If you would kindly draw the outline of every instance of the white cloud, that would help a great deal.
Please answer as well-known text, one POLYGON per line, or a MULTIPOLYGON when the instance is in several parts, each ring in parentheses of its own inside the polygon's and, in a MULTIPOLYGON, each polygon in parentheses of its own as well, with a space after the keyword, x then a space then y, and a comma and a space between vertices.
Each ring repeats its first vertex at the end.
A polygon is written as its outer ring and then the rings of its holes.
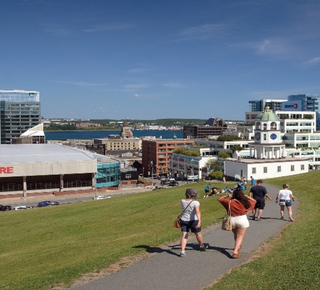
POLYGON ((60 25, 52 24, 44 24, 44 30, 47 32, 52 34, 56 36, 70 36, 72 34, 72 30, 65 28, 60 27, 60 25))
POLYGON ((147 88, 151 86, 150 84, 126 84, 128 85, 124 85, 125 90, 129 91, 132 90, 147 88))
POLYGON ((148 69, 144 68, 133 68, 135 69, 131 69, 126 72, 130 73, 134 73, 132 74, 137 73, 142 73, 148 71, 148 69))
POLYGON ((168 83, 164 83, 163 86, 173 88, 185 88, 185 86, 183 84, 175 82, 166 82, 168 83))
POLYGON ((54 81, 54 83, 57 83, 70 85, 84 87, 91 87, 104 86, 108 86, 108 84, 106 83, 98 83, 82 82, 66 81, 54 81))
POLYGON ((279 57, 285 59, 289 58, 289 57, 294 55, 296 50, 295 46, 290 39, 280 38, 274 37, 276 38, 270 38, 257 41, 246 42, 234 44, 229 47, 232 47, 245 48, 253 50, 256 54, 267 56, 279 57))
POLYGON ((320 57, 316 57, 314 58, 313 58, 307 61, 301 63, 301 65, 305 66, 306 67, 310 67, 316 65, 320 63, 320 57))
POLYGON ((178 40, 183 41, 191 41, 204 40, 215 37, 216 36, 220 34, 226 30, 226 26, 221 24, 206 24, 204 25, 189 27, 181 31, 178 35, 178 40))

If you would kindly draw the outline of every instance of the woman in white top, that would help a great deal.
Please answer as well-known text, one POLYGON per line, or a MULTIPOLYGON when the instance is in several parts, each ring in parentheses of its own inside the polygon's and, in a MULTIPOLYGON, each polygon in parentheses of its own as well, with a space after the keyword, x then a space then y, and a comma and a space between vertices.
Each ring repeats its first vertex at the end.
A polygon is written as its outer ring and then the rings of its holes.
POLYGON ((209 247, 209 243, 203 243, 203 238, 201 232, 201 218, 200 205, 199 201, 195 200, 198 196, 198 192, 192 188, 187 188, 185 194, 185 199, 181 200, 182 213, 180 221, 181 227, 182 236, 180 241, 181 249, 180 257, 184 257, 186 255, 185 250, 187 243, 188 236, 190 231, 195 234, 197 240, 200 246, 200 250, 205 250, 209 247))
POLYGON ((283 184, 283 189, 279 191, 279 192, 276 198, 276 204, 279 200, 280 209, 281 219, 284 219, 284 208, 286 205, 288 212, 289 216, 289 220, 292 222, 294 221, 292 217, 292 201, 295 201, 295 198, 291 190, 289 190, 289 185, 287 184, 283 184))

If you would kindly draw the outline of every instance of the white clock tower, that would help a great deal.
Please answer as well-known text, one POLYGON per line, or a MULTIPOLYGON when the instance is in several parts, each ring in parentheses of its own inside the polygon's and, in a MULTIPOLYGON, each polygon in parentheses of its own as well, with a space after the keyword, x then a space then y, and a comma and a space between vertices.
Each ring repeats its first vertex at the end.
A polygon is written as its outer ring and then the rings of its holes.
POLYGON ((269 107, 266 107, 264 112, 260 113, 257 117, 255 123, 255 134, 254 143, 250 145, 250 155, 257 159, 273 159, 284 158, 286 157, 285 146, 282 142, 280 131, 280 121, 279 117, 270 110, 269 107))

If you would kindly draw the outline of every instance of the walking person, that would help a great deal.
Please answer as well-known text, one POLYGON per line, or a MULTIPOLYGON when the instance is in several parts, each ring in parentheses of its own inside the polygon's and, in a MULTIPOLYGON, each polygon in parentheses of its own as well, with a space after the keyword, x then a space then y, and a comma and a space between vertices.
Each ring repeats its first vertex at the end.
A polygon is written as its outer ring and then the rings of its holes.
POLYGON ((185 193, 185 199, 181 199, 181 205, 183 213, 180 220, 182 236, 180 242, 181 250, 180 257, 184 257, 186 255, 185 250, 187 243, 190 229, 195 235, 197 240, 200 246, 200 250, 205 250, 209 247, 209 243, 203 243, 203 239, 201 231, 201 218, 200 205, 199 201, 195 200, 198 196, 198 192, 194 189, 188 188, 185 193))
POLYGON ((265 198, 267 198, 271 201, 272 199, 267 192, 266 188, 261 184, 263 184, 262 180, 257 180, 257 184, 255 186, 251 187, 250 191, 249 196, 254 198, 256 200, 256 204, 253 210, 252 211, 252 219, 255 220, 257 217, 257 222, 261 220, 261 216, 265 207, 265 198), (257 209, 258 209, 258 213, 256 218, 256 216, 257 209))
POLYGON ((247 216, 247 211, 252 210, 256 204, 256 200, 248 196, 245 196, 241 188, 236 188, 232 194, 228 194, 227 196, 221 197, 217 200, 226 208, 227 212, 229 209, 229 202, 230 204, 230 212, 232 224, 232 229, 234 237, 235 244, 234 245, 234 249, 232 257, 235 258, 240 258, 241 254, 238 252, 241 250, 242 246, 243 239, 247 230, 249 226, 249 222, 247 216))
POLYGON ((294 222, 294 220, 292 216, 292 201, 295 201, 295 198, 291 190, 289 190, 289 185, 287 184, 283 184, 283 189, 278 192, 275 202, 277 203, 279 200, 281 220, 284 220, 284 211, 285 205, 287 208, 290 222, 294 222))

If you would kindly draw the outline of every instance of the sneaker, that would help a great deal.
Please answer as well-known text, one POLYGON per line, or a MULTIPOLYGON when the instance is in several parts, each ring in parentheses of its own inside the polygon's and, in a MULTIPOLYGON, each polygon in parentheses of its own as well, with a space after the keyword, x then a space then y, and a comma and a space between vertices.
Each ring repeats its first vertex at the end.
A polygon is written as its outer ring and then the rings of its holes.
POLYGON ((284 220, 284 219, 283 215, 280 219, 280 220, 284 220))
POLYGON ((290 222, 294 222, 294 219, 291 217, 289 218, 290 222))
POLYGON ((181 257, 185 257, 186 255, 186 253, 185 252, 181 252, 179 256, 181 257))
POLYGON ((206 251, 207 248, 208 250, 209 244, 210 243, 204 243, 200 246, 200 250, 205 251, 206 251))

